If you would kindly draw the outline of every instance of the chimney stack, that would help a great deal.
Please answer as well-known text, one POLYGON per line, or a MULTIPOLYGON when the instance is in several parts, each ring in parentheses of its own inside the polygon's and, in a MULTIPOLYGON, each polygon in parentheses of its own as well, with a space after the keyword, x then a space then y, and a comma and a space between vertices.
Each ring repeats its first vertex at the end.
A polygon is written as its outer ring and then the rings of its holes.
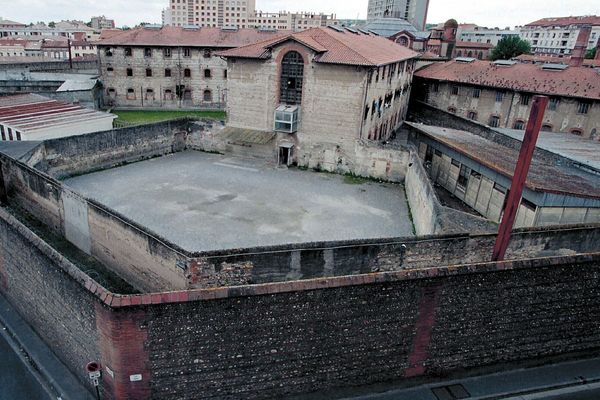
POLYGON ((599 37, 596 47, 595 60, 600 60, 600 39, 599 37))
POLYGON ((579 34, 571 57, 570 66, 574 67, 578 67, 583 65, 583 60, 584 60, 587 49, 588 42, 591 34, 592 26, 590 25, 582 25, 580 28, 579 34))

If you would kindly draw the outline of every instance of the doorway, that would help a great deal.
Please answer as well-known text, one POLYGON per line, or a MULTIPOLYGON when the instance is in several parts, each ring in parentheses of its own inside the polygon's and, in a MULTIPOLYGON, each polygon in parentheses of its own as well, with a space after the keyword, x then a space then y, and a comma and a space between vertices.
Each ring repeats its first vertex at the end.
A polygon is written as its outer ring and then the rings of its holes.
POLYGON ((278 161, 278 165, 283 166, 289 166, 292 164, 293 156, 293 144, 284 143, 279 146, 278 161))

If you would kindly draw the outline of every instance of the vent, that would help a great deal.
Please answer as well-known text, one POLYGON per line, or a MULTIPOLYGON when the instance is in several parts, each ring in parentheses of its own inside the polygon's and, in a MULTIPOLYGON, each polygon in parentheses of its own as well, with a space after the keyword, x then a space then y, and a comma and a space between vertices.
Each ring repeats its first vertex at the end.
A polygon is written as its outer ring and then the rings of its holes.
POLYGON ((471 57, 458 57, 454 60, 461 63, 472 63, 476 61, 476 59, 471 57))
POLYGON ((356 30, 352 28, 348 27, 345 28, 345 29, 350 32, 355 34, 359 34, 360 33, 356 30))
POLYGON ((260 32, 277 32, 277 29, 268 27, 261 27, 257 30, 260 32))
POLYGON ((182 28, 185 30, 200 30, 200 26, 198 25, 184 25, 182 28))
POLYGON ((344 29, 340 27, 332 25, 329 25, 328 28, 332 29, 338 32, 344 33, 344 29))
POLYGON ((237 26, 225 26, 221 28, 222 31, 227 32, 237 32, 239 30, 237 26))
POLYGON ((364 34, 369 35, 369 32, 365 30, 361 29, 358 29, 358 31, 364 34))
POLYGON ((493 61, 492 64, 502 66, 511 66, 516 64, 519 62, 512 60, 495 60, 497 61, 493 61))
POLYGON ((552 63, 542 64, 542 70, 557 71, 561 71, 566 70, 569 66, 566 64, 552 63))
POLYGON ((455 384, 457 385, 452 385, 441 387, 431 389, 437 400, 458 400, 467 399, 471 397, 471 396, 464 386, 459 384, 455 384))

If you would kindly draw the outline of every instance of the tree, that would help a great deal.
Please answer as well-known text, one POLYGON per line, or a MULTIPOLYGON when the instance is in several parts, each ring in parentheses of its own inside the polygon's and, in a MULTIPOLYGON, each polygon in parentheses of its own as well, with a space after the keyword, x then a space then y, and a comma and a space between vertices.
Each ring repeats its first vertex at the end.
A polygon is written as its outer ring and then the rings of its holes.
POLYGON ((52 21, 48 23, 48 27, 50 28, 54 28, 56 27, 56 23, 53 21, 52 21))
POLYGON ((502 59, 507 60, 511 59, 520 55, 530 53, 531 49, 529 42, 521 39, 517 36, 509 36, 511 37, 506 37, 499 41, 498 45, 493 49, 490 58, 494 60, 502 59))
POLYGON ((597 49, 595 48, 587 51, 585 57, 587 59, 594 59, 596 55, 597 49))

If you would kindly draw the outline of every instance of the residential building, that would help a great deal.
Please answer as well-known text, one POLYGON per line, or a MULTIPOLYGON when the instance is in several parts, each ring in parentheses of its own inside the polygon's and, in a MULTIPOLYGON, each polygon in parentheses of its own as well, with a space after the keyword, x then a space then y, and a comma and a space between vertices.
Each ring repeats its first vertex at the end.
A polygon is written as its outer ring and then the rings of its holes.
POLYGON ((512 30, 508 28, 503 29, 495 28, 490 29, 486 27, 475 26, 472 28, 464 28, 460 29, 457 37, 458 41, 491 44, 494 48, 501 39, 512 37, 519 37, 520 33, 518 30, 512 30))
POLYGON ((65 103, 34 94, 20 94, 0 98, 0 140, 5 141, 35 141, 83 134, 87 133, 112 129, 114 119, 116 115, 85 108, 78 105, 65 103))
POLYGON ((108 19, 104 16, 99 16, 97 17, 92 17, 91 20, 91 27, 96 30, 109 29, 115 28, 115 21, 112 19, 108 19))
MULTIPOLYGON (((275 13, 256 11, 248 20, 248 26, 256 28, 300 31, 316 27, 325 27, 331 25, 339 25, 335 14, 330 14, 303 12, 291 12, 283 11, 275 13)), ((225 23, 227 25, 227 17, 225 23)), ((236 21, 233 25, 237 25, 236 21)), ((234 23, 232 21, 228 23, 234 23)))
POLYGON ((419 86, 419 98, 427 103, 445 111, 494 127, 511 128, 524 130, 530 113, 532 96, 539 94, 549 96, 550 102, 544 116, 542 130, 547 131, 568 133, 596 140, 600 139, 600 72, 591 68, 558 64, 547 64, 539 65, 519 63, 515 61, 500 61, 492 62, 469 59, 459 59, 448 62, 433 64, 418 71, 414 76, 419 86))
POLYGON ((383 37, 348 28, 329 27, 311 29, 220 53, 228 62, 229 78, 228 125, 226 129, 239 130, 251 130, 267 136, 277 133, 273 146, 279 149, 280 159, 308 166, 331 164, 326 158, 339 154, 334 163, 342 164, 347 159, 353 159, 358 141, 384 141, 389 139, 404 120, 409 100, 415 61, 418 54, 383 37))
POLYGON ((227 100, 227 63, 215 54, 215 52, 281 36, 286 32, 276 32, 253 29, 232 29, 166 26, 162 27, 147 26, 140 28, 119 32, 112 32, 104 39, 96 43, 98 48, 100 75, 105 88, 105 104, 114 107, 141 108, 223 108, 227 100))
POLYGON ((169 26, 174 25, 173 21, 172 10, 170 7, 166 7, 168 8, 163 9, 161 13, 161 18, 163 27, 164 26, 169 26))
POLYGON ((587 26, 591 26, 591 33, 586 45, 586 49, 593 49, 600 38, 600 16, 577 16, 573 17, 544 18, 526 25, 520 28, 520 34, 521 38, 528 41, 531 45, 533 54, 548 54, 571 55, 575 47, 576 41, 582 27, 587 26))
POLYGON ((429 3, 429 0, 369 0, 368 6, 367 17, 368 21, 380 18, 400 18, 408 21, 419 30, 425 30, 427 16, 429 3))
POLYGON ((42 38, 52 38, 61 37, 79 40, 86 40, 93 41, 99 39, 101 29, 95 29, 80 21, 61 21, 56 23, 54 27, 50 27, 44 23, 40 23, 28 25, 10 22, 4 24, 0 20, 0 37, 7 37, 42 38))
POLYGON ((170 16, 173 26, 178 26, 195 25, 203 27, 213 27, 236 26, 240 28, 249 28, 248 21, 254 13, 256 6, 256 0, 170 0, 170 16))

